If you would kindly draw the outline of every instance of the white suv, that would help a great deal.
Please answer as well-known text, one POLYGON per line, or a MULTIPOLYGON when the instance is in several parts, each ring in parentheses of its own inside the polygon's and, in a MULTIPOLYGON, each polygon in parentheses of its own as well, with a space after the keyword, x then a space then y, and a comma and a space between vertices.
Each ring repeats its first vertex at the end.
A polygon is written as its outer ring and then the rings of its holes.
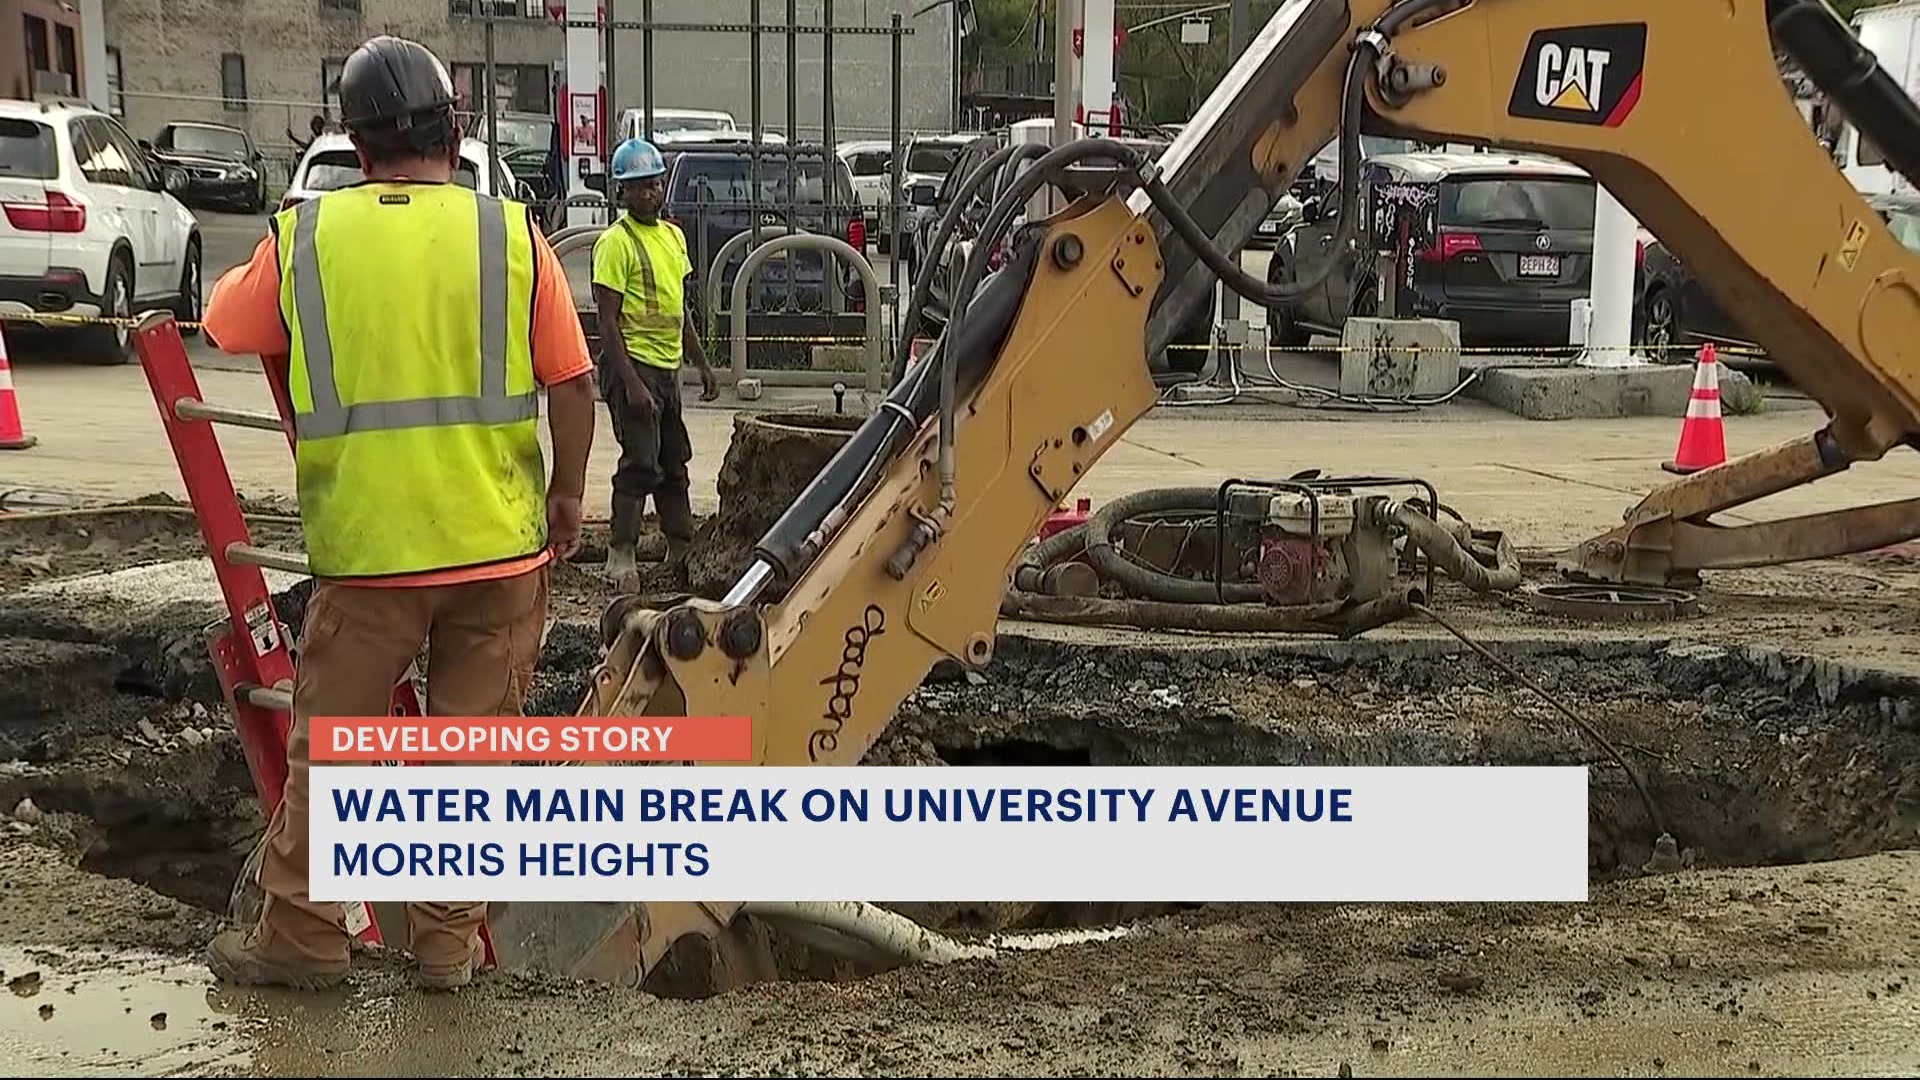
MULTIPOLYGON (((182 321, 197 322, 201 309, 201 241, 196 217, 170 193, 184 183, 184 174, 156 163, 112 117, 81 103, 34 102, 0 99, 0 320, 36 314, 130 317, 155 307, 170 308, 182 321)), ((131 359, 130 331, 113 325, 77 328, 77 356, 93 362, 122 363, 131 359)))
MULTIPOLYGON (((283 209, 331 191, 362 183, 365 179, 355 147, 347 135, 329 132, 314 139, 295 168, 289 185, 282 197, 278 208, 283 209)), ((517 179, 503 161, 497 161, 497 175, 489 175, 485 167, 488 156, 487 144, 469 137, 462 140, 459 162, 452 177, 456 183, 484 194, 511 198, 530 203, 536 199, 530 187, 517 179)))

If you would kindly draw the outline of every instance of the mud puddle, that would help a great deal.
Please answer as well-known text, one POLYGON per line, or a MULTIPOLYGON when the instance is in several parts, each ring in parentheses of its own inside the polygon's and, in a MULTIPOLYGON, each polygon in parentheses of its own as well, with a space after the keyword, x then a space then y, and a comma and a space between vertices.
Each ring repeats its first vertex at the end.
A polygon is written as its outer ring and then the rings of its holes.
POLYGON ((1405 1027, 1392 1038, 1375 1036, 1364 1030, 1336 1029, 1308 1039, 1256 1039, 1243 1053, 1284 1074, 1326 1075, 1329 1068, 1350 1070, 1352 1075, 1601 1076, 1912 1076, 1920 1066, 1920 999, 1847 993, 1863 979, 1898 980, 1892 968, 1848 978, 1803 974, 1777 978, 1744 994, 1742 1008, 1699 1015, 1656 1006, 1571 1020, 1565 1008, 1549 1006, 1508 1010, 1475 1024, 1405 1027))
POLYGON ((0 944, 0 969, 9 992, 0 996, 0 1055, 14 1075, 42 1076, 203 1075, 210 1071, 245 1071, 251 1057, 247 1035, 258 1025, 242 1016, 239 1002, 214 985, 204 968, 159 954, 134 951, 101 952, 64 949, 32 949, 0 944))

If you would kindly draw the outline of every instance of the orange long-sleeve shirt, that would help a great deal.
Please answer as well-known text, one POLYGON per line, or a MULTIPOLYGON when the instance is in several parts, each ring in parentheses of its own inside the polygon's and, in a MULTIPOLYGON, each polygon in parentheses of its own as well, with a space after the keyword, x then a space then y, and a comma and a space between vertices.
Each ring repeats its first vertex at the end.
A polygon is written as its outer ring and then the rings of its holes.
MULTIPOLYGON (((280 307, 279 258, 275 238, 270 232, 257 246, 249 262, 229 269, 216 283, 207 302, 201 328, 213 345, 230 354, 256 355, 275 368, 284 385, 291 343, 280 307)), ((533 367, 537 382, 545 388, 592 373, 593 363, 561 263, 544 236, 536 231, 533 245, 536 261, 536 285, 531 322, 533 367)), ((484 566, 355 580, 353 584, 372 586, 432 586, 509 577, 541 568, 551 557, 550 550, 522 558, 484 566)))

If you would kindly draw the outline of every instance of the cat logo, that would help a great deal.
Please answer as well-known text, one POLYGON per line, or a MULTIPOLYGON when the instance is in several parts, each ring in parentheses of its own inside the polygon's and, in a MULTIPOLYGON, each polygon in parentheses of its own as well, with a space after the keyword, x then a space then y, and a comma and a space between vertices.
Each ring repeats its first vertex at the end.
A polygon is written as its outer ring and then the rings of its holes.
POLYGON ((1536 101, 1541 107, 1589 112, 1595 111, 1594 101, 1598 100, 1604 87, 1605 72, 1612 55, 1605 49, 1565 48, 1549 40, 1541 48, 1536 70, 1536 101))
POLYGON ((1625 121, 1637 104, 1642 90, 1646 34, 1644 23, 1550 29, 1536 32, 1530 41, 1508 105, 1510 115, 1534 119, 1616 127, 1625 121))

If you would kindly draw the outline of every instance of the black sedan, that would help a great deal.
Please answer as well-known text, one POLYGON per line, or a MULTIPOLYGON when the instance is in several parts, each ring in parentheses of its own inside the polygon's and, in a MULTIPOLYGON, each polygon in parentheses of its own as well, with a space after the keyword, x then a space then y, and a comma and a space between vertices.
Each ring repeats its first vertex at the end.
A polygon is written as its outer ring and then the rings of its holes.
POLYGON ((264 157, 248 132, 232 126, 192 122, 176 122, 165 125, 146 148, 161 163, 178 167, 187 177, 186 187, 176 195, 184 204, 194 207, 225 207, 247 213, 260 213, 265 209, 268 197, 264 157))
MULTIPOLYGON (((1399 315, 1456 321, 1463 345, 1562 347, 1570 341, 1570 303, 1589 295, 1596 191, 1592 177, 1568 163, 1536 155, 1412 152, 1367 157, 1361 182, 1363 251, 1392 242, 1409 256, 1396 298, 1399 315), (1398 238, 1390 240, 1377 235, 1384 229, 1398 238)), ((1278 345, 1306 346, 1314 331, 1339 336, 1349 315, 1372 316, 1380 294, 1373 257, 1335 249, 1342 230, 1338 187, 1303 205, 1301 224, 1282 236, 1269 263, 1269 284, 1289 284, 1323 275, 1323 284, 1269 311, 1268 323, 1278 345), (1322 270, 1329 259, 1337 260, 1330 274, 1322 270)))

